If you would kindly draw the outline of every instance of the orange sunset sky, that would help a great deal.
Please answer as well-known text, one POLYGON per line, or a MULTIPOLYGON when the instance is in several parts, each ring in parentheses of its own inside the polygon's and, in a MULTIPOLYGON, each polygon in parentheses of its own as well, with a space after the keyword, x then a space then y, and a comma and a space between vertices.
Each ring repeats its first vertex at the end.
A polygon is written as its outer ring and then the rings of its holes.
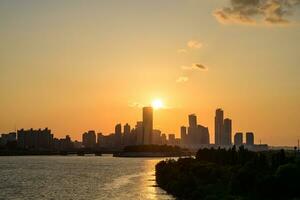
POLYGON ((167 134, 174 133, 179 137, 180 125, 187 125, 187 115, 193 113, 197 114, 199 123, 209 127, 211 142, 214 142, 214 113, 216 108, 222 107, 226 116, 233 120, 233 132, 242 131, 253 131, 256 137, 255 142, 261 141, 272 145, 296 145, 300 134, 300 61, 299 57, 300 47, 300 6, 295 3, 288 8, 271 1, 269 7, 249 15, 244 11, 252 7, 247 4, 237 6, 233 2, 225 0, 170 0, 158 1, 140 0, 42 1, 33 0, 23 1, 0 1, 0 133, 10 132, 16 128, 40 128, 49 127, 57 137, 64 137, 67 133, 74 139, 81 139, 81 134, 90 129, 107 134, 112 133, 116 123, 128 123, 133 127, 142 117, 141 106, 151 104, 154 99, 160 99, 164 104, 162 109, 154 110, 154 127, 167 134), (289 15, 275 11, 279 9, 288 9, 289 15))

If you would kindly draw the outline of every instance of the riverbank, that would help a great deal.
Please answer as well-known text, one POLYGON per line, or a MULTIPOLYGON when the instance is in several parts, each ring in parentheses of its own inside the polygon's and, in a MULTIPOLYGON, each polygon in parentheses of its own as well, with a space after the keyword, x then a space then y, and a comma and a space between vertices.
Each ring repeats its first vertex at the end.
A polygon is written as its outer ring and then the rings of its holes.
POLYGON ((151 157, 155 158, 155 157, 159 158, 164 157, 184 157, 191 156, 191 153, 181 153, 163 152, 121 152, 117 153, 114 153, 113 156, 116 157, 129 157, 127 158, 140 157, 151 158, 151 157))
POLYGON ((233 148, 229 150, 221 149, 216 150, 212 149, 204 149, 197 152, 196 158, 180 158, 177 160, 168 160, 159 162, 156 166, 156 180, 159 187, 180 199, 239 199, 243 200, 254 199, 283 199, 287 200, 296 199, 300 199, 299 183, 300 175, 300 162, 296 152, 274 151, 262 152, 258 153, 249 151, 245 149, 241 148, 237 151, 233 148))

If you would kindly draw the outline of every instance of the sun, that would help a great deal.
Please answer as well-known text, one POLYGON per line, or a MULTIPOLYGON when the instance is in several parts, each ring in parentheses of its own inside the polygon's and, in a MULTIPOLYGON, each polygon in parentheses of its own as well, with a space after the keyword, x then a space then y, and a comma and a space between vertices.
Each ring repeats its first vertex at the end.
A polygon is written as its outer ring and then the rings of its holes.
POLYGON ((164 105, 161 99, 156 99, 152 101, 152 107, 155 109, 160 109, 164 107, 164 105))

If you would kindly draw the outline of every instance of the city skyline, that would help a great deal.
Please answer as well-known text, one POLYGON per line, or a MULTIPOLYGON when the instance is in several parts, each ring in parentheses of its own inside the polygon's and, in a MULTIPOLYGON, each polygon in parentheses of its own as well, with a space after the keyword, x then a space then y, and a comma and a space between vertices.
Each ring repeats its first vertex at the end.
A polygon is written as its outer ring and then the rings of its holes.
POLYGON ((300 18, 299 5, 292 0, 288 0, 291 6, 274 1, 255 1, 253 5, 249 5, 242 1, 218 0, 205 1, 197 0, 181 0, 149 1, 144 0, 104 1, 50 1, 42 2, 31 0, 25 1, 0 1, 0 40, 1 44, 0 65, 0 111, 0 133, 10 132, 16 128, 29 128, 50 127, 60 137, 67 135, 79 140, 83 132, 92 129, 108 134, 113 132, 116 123, 135 125, 135 121, 141 121, 139 108, 153 104, 161 108, 154 111, 156 128, 180 136, 179 128, 190 113, 197 113, 199 122, 209 128, 211 134, 210 141, 214 142, 214 116, 215 108, 222 107, 233 121, 233 131, 253 131, 256 135, 256 140, 273 145, 284 145, 293 146, 300 137, 299 116, 300 88, 298 52, 300 52, 299 30, 300 18), (266 5, 267 2, 276 7, 283 12, 276 12, 266 5), (247 9, 253 9, 253 15, 247 15, 247 9))
POLYGON ((226 199, 300 199, 299 181, 300 177, 300 59, 300 0, 47 0, 0 0, 0 167, 1 199, 58 199, 125 200, 226 199))
POLYGON ((224 118, 224 112, 221 108, 217 108, 215 114, 215 142, 210 141, 211 135, 208 127, 199 123, 197 119, 197 115, 193 114, 188 114, 188 126, 180 126, 180 137, 176 137, 176 134, 172 133, 166 133, 158 129, 155 129, 153 109, 158 109, 158 107, 148 107, 150 106, 141 108, 142 112, 142 121, 137 121, 135 127, 131 129, 131 125, 127 123, 124 125, 116 123, 114 132, 109 134, 104 135, 102 132, 97 132, 91 129, 83 133, 81 141, 74 140, 68 135, 63 138, 58 139, 51 131, 48 127, 42 130, 41 128, 37 129, 30 128, 26 130, 22 128, 13 132, 1 134, 0 141, 0 146, 5 147, 13 146, 25 150, 61 150, 59 151, 86 148, 96 150, 100 148, 118 150, 125 148, 128 146, 149 145, 165 145, 178 146, 193 150, 201 148, 230 148, 234 145, 238 147, 242 145, 254 151, 268 150, 268 144, 255 143, 255 137, 253 132, 247 131, 245 135, 245 144, 243 141, 243 132, 236 132, 233 138, 232 120, 228 118, 224 118))

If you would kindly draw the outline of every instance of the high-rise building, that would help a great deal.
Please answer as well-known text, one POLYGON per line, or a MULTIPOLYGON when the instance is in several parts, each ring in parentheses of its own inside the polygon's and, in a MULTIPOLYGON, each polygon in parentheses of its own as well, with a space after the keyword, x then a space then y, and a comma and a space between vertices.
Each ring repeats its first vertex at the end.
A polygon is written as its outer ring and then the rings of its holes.
POLYGON ((95 131, 91 130, 87 132, 85 132, 82 136, 82 144, 83 144, 85 148, 94 148, 96 145, 96 135, 95 131))
POLYGON ((222 137, 222 145, 232 145, 232 120, 228 118, 224 119, 224 131, 222 137))
POLYGON ((122 126, 121 124, 117 124, 115 127, 115 147, 119 148, 120 146, 121 148, 122 142, 122 126))
POLYGON ((66 150, 70 150, 74 148, 73 144, 71 140, 71 137, 68 135, 66 135, 66 137, 59 140, 60 146, 59 150, 65 151, 66 150))
POLYGON ((144 107, 143 110, 143 131, 144 139, 143 144, 152 144, 152 140, 153 126, 153 108, 151 107, 144 107))
POLYGON ((131 129, 129 124, 128 123, 124 125, 124 129, 123 140, 123 145, 126 146, 130 145, 131 141, 130 142, 131 138, 131 129))
POLYGON ((197 139, 197 143, 195 144, 200 145, 198 144, 202 145, 204 144, 206 145, 210 143, 209 140, 210 140, 209 136, 209 132, 208 127, 205 127, 201 125, 198 125, 197 139))
POLYGON ((189 127, 196 127, 197 125, 197 116, 195 114, 191 114, 190 116, 189 114, 189 127))
POLYGON ((254 136, 253 132, 247 132, 246 135, 246 145, 251 146, 255 145, 254 144, 254 136))
POLYGON ((100 146, 102 142, 101 140, 103 135, 101 132, 99 133, 97 133, 97 145, 100 146))
POLYGON ((166 134, 163 134, 161 135, 162 145, 166 145, 167 143, 167 139, 166 134))
POLYGON ((161 145, 162 142, 161 137, 161 131, 159 130, 153 130, 152 139, 152 144, 161 145))
POLYGON ((136 138, 136 144, 139 145, 140 145, 144 144, 144 140, 143 127, 143 122, 139 121, 139 123, 138 121, 135 128, 136 136, 137 140, 136 138))
POLYGON ((50 130, 47 128, 46 128, 42 130, 40 129, 36 130, 32 129, 26 130, 22 129, 17 131, 17 133, 18 147, 24 149, 38 149, 36 150, 43 149, 48 149, 46 150, 53 148, 53 134, 51 134, 51 130, 50 130))
POLYGON ((127 122, 124 126, 124 134, 130 134, 131 128, 130 130, 130 126, 127 122))
POLYGON ((181 129, 181 141, 182 145, 186 145, 187 143, 187 128, 184 126, 182 126, 181 129))
POLYGON ((189 121, 188 134, 188 145, 195 145, 199 142, 199 138, 197 122, 197 116, 194 114, 192 114, 188 116, 189 121))
POLYGON ((234 137, 234 145, 239 146, 243 145, 243 133, 241 132, 237 132, 234 137))
POLYGON ((169 134, 168 137, 168 144, 171 145, 176 145, 176 141, 175 134, 169 134))
POLYGON ((10 132, 12 133, 5 134, 1 134, 0 141, 0 146, 4 146, 7 145, 7 144, 12 142, 16 142, 17 138, 16 136, 18 135, 14 132, 10 132))
POLYGON ((215 115, 215 144, 218 145, 222 145, 222 138, 224 127, 224 123, 223 121, 224 117, 224 113, 222 109, 217 109, 215 115))

